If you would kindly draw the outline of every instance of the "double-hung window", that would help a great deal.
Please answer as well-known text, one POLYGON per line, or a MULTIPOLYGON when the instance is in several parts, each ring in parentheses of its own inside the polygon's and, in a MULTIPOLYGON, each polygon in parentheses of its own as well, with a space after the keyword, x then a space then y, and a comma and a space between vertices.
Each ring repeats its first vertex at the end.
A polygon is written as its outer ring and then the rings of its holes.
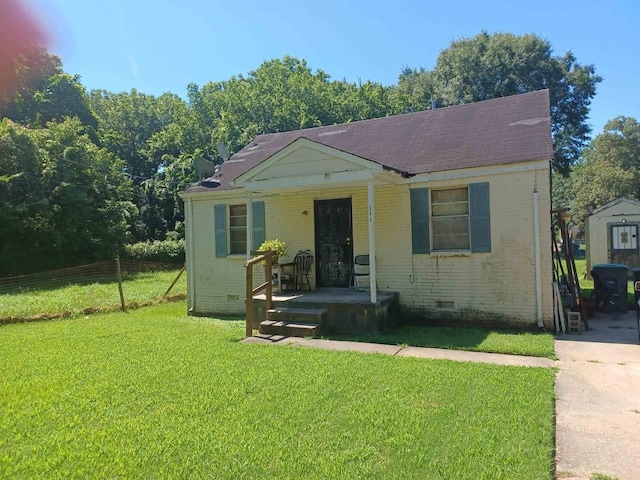
POLYGON ((247 222, 247 204, 233 204, 229 205, 221 203, 214 206, 215 252, 217 259, 231 255, 247 255, 248 239, 252 239, 252 249, 256 250, 265 239, 265 206, 264 201, 256 201, 251 203, 252 221, 250 226, 247 222))
POLYGON ((229 205, 229 254, 246 254, 247 248, 247 208, 245 203, 240 205, 229 205))
POLYGON ((437 189, 430 189, 424 186, 410 189, 411 215, 412 251, 415 254, 428 254, 432 252, 461 251, 469 251, 473 253, 491 253, 491 234, 489 182, 479 182, 460 187, 437 189))
POLYGON ((469 193, 466 187, 431 191, 431 216, 432 238, 432 250, 436 251, 455 250, 470 250, 469 205, 469 193))

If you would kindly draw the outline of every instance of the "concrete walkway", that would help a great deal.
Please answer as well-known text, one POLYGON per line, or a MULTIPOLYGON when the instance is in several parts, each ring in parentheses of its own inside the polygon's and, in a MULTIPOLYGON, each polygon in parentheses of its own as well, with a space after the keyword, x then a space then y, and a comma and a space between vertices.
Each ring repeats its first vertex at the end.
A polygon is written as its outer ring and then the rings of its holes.
POLYGON ((342 351, 352 351, 364 353, 376 353, 407 357, 414 357, 438 359, 447 359, 457 361, 488 363, 513 366, 552 367, 558 362, 548 359, 535 357, 464 351, 419 347, 406 347, 395 345, 316 339, 293 337, 285 337, 277 335, 258 335, 243 340, 243 343, 255 343, 281 345, 285 344, 303 347, 342 351))
POLYGON ((610 315, 596 314, 595 318, 589 320, 590 330, 577 335, 558 336, 555 343, 556 354, 559 359, 559 370, 556 381, 556 469, 558 478, 565 480, 587 480, 594 473, 601 473, 620 480, 640 480, 640 349, 635 311, 620 315, 610 315))
POLYGON ((556 475, 559 480, 588 480, 593 473, 601 473, 620 480, 640 480, 640 349, 635 312, 615 316, 598 314, 588 322, 591 329, 578 335, 558 335, 555 344, 557 361, 534 357, 379 344, 261 335, 245 339, 243 343, 254 343, 280 345, 294 345, 302 347, 438 359, 478 362, 505 365, 550 368, 559 368, 556 380, 556 475))

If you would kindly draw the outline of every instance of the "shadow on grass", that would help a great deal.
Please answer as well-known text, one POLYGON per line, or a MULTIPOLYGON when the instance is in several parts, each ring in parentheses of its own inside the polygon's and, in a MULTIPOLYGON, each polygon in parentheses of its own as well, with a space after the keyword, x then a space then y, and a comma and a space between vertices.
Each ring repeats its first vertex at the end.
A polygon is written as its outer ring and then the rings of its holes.
POLYGON ((346 334, 336 334, 324 335, 324 338, 384 344, 407 345, 421 347, 429 347, 468 350, 481 345, 486 339, 490 332, 489 330, 473 328, 461 328, 434 326, 419 326, 411 325, 401 327, 382 333, 346 334))
POLYGON ((74 311, 67 311, 56 313, 44 313, 28 316, 20 316, 0 317, 0 325, 52 320, 91 315, 112 313, 116 312, 127 313, 140 308, 167 303, 182 301, 186 299, 186 293, 180 293, 142 302, 129 302, 125 304, 125 310, 123 311, 121 305, 114 305, 103 307, 87 307, 74 311))
POLYGON ((348 334, 329 334, 322 337, 328 339, 385 344, 473 351, 534 356, 538 357, 555 358, 553 342, 553 336, 543 333, 515 330, 488 329, 469 327, 430 326, 407 325, 399 327, 393 330, 382 333, 348 334))

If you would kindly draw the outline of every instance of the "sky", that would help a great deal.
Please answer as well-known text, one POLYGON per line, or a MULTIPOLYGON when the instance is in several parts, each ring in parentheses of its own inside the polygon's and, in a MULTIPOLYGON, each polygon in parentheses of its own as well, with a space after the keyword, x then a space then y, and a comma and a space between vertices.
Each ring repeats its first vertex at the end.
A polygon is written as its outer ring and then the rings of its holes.
POLYGON ((640 119, 640 3, 636 0, 572 0, 537 2, 518 0, 459 0, 455 2, 420 0, 327 0, 319 1, 267 0, 21 0, 41 21, 50 37, 49 51, 61 56, 65 72, 79 75, 86 90, 103 89, 113 92, 136 90, 153 95, 171 92, 185 98, 187 84, 226 80, 235 75, 246 75, 265 61, 287 55, 306 60, 312 70, 323 70, 335 80, 372 81, 387 85, 395 84, 403 67, 433 69, 439 53, 455 40, 472 37, 484 30, 490 33, 536 34, 550 42, 557 57, 571 50, 580 64, 593 64, 603 79, 592 102, 589 122, 595 136, 608 120, 623 115, 640 119))

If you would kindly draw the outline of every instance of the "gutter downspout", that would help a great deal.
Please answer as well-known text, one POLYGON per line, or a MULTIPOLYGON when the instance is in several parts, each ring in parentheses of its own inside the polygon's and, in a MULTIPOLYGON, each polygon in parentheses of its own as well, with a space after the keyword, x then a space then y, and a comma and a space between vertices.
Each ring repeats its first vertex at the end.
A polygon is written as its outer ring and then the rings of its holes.
POLYGON ((536 319, 539 328, 544 328, 544 325, 542 321, 542 296, 541 273, 540 245, 539 228, 539 205, 538 192, 534 191, 533 194, 533 216, 534 238, 534 253, 535 275, 536 307, 536 319))
POLYGON ((193 213, 192 198, 188 197, 185 207, 186 208, 185 216, 187 220, 188 229, 186 230, 187 238, 188 254, 186 259, 187 267, 188 304, 188 312, 190 313, 195 310, 195 288, 194 253, 194 238, 193 240, 194 230, 193 213))
POLYGON ((373 178, 368 181, 368 227, 369 245, 370 295, 370 299, 371 303, 377 303, 377 280, 376 257, 376 246, 375 237, 376 233, 375 226, 375 210, 374 187, 373 178))

